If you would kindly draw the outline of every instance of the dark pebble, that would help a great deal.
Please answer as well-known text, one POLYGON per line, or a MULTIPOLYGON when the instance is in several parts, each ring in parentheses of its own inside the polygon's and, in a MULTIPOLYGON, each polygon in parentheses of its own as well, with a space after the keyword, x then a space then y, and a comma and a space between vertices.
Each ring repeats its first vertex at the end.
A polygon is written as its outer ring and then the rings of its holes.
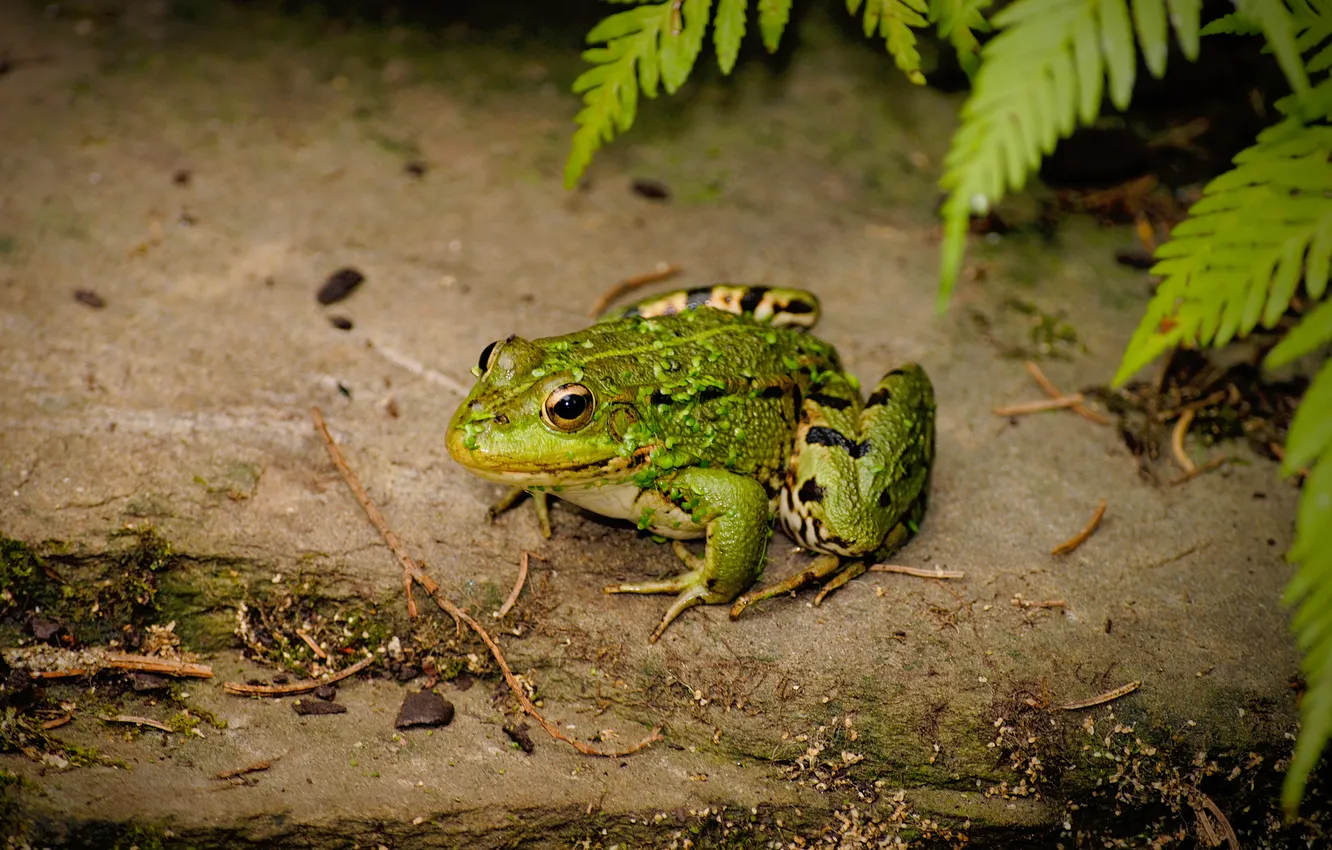
POLYGON ((322 684, 312 692, 314 696, 321 700, 330 701, 335 700, 337 693, 337 687, 331 684, 322 684))
POLYGON ((530 754, 534 751, 535 747, 534 743, 528 733, 530 726, 526 723, 521 723, 517 725, 507 724, 502 727, 505 734, 526 754, 530 754))
POLYGON ((395 721, 395 727, 400 729, 419 726, 436 727, 448 725, 454 717, 454 705, 432 691, 423 691, 408 694, 404 700, 395 721))
POLYGON ((452 685, 460 691, 467 691, 475 684, 475 680, 467 673, 461 673, 452 680, 452 685))
POLYGON ((58 643, 61 635, 65 630, 64 625, 56 620, 43 617, 39 615, 32 615, 27 624, 28 630, 33 637, 40 641, 51 643, 58 643))
POLYGON ((408 161, 404 166, 405 173, 414 178, 421 179, 427 174, 429 167, 424 161, 418 160, 408 161))
POLYGON ((192 177, 192 172, 187 169, 178 169, 173 175, 173 183, 178 186, 187 186, 191 183, 192 177))
POLYGON ((633 192, 642 197, 652 200, 669 200, 671 193, 669 189, 663 182, 655 180, 643 178, 633 180, 631 187, 633 192))
POLYGON ((1143 270, 1151 269, 1155 264, 1155 258, 1151 253, 1141 249, 1117 250, 1115 256, 1116 262, 1127 267, 1143 270))
POLYGON ((170 681, 167 677, 143 671, 131 671, 128 676, 129 683, 132 690, 136 692, 149 692, 163 690, 168 687, 170 681))
POLYGON ((364 275, 356 269, 349 267, 345 267, 331 274, 317 292, 317 301, 323 305, 330 305, 341 301, 350 296, 365 280, 364 275))
POLYGON ((338 315, 334 315, 329 317, 330 324, 335 328, 344 331, 349 331, 353 329, 354 325, 352 320, 346 316, 338 315))
POLYGON ((303 699, 297 699, 292 704, 293 709, 297 714, 302 716, 339 714, 347 712, 347 707, 341 704, 319 700, 303 699))
POLYGON ((286 674, 281 673, 273 676, 272 680, 274 684, 284 685, 290 682, 290 677, 286 674))
POLYGON ((106 301, 93 290, 80 290, 74 291, 74 297, 76 301, 94 309, 102 309, 106 307, 106 301))
POLYGON ((405 682, 410 681, 420 675, 420 670, 414 666, 407 664, 401 664, 394 672, 395 678, 401 682, 405 682))

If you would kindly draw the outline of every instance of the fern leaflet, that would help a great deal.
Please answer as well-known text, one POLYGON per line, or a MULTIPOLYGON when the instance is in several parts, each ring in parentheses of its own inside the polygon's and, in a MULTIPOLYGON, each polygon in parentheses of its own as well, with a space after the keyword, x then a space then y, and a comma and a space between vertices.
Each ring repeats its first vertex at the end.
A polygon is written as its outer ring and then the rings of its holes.
POLYGON ((635 117, 639 92, 650 98, 656 96, 659 84, 672 94, 685 81, 701 49, 712 0, 684 0, 680 3, 669 1, 643 5, 613 15, 600 22, 586 37, 589 44, 605 43, 584 52, 582 57, 594 66, 576 78, 572 91, 583 96, 584 106, 575 119, 577 124, 565 170, 565 188, 572 188, 587 167, 593 153, 616 134, 628 131, 635 117))
POLYGON ((854 16, 864 6, 863 27, 866 37, 871 37, 878 33, 885 41, 888 51, 897 65, 913 83, 922 84, 926 81, 920 70, 921 59, 916 47, 917 39, 911 27, 921 28, 927 25, 926 14, 928 10, 927 0, 847 0, 848 11, 854 16))
POLYGON ((719 67, 722 73, 729 75, 735 64, 741 43, 745 34, 748 0, 719 0, 714 22, 714 41, 719 67))
POLYGON ((982 11, 991 5, 992 0, 932 0, 929 7, 929 19, 937 25, 938 35, 949 40, 957 55, 960 64, 969 76, 974 74, 979 64, 980 45, 975 32, 989 32, 990 26, 983 16, 982 11))
POLYGON ((1311 294, 1321 294, 1326 286, 1332 246, 1332 190, 1332 125, 1303 126, 1290 119, 1259 134, 1257 144, 1235 156, 1236 167, 1212 181, 1190 211, 1190 217, 1174 229, 1171 240, 1160 247, 1153 273, 1164 277, 1127 349, 1115 381, 1120 383, 1165 351, 1177 345, 1221 345, 1252 330, 1259 322, 1271 328, 1286 310, 1302 277, 1311 294))
POLYGON ((763 42, 767 50, 772 54, 776 51, 785 28, 789 21, 792 0, 758 0, 758 17, 759 27, 763 42))
MULTIPOLYGON (((972 94, 962 109, 962 126, 954 136, 941 185, 950 194, 944 206, 944 235, 939 304, 943 308, 960 271, 969 217, 974 212, 982 212, 1007 191, 1020 189, 1043 155, 1052 151, 1057 140, 1070 134, 1078 123, 1089 124, 1097 117, 1107 84, 1111 103, 1121 110, 1127 106, 1135 79, 1136 61, 1133 21, 1137 22, 1137 38, 1151 74, 1165 71, 1167 0, 1135 0, 1132 16, 1126 0, 1018 0, 993 18, 1000 33, 984 46, 972 94)), ((1168 11, 1182 46, 1187 50, 1189 36, 1196 38, 1200 5, 1196 0, 1171 0, 1168 11)))

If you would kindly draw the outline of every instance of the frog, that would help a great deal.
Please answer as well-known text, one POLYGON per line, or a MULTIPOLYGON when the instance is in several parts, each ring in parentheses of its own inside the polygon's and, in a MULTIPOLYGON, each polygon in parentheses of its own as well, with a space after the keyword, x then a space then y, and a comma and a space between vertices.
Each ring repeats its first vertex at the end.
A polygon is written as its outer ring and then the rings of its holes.
POLYGON ((445 443, 452 458, 473 474, 511 488, 487 513, 492 520, 530 494, 542 536, 552 536, 547 498, 554 497, 605 517, 629 521, 662 542, 669 540, 685 571, 667 578, 607 585, 607 594, 675 594, 648 640, 654 644, 681 613, 698 604, 729 604, 732 621, 751 605, 824 580, 813 604, 865 572, 871 562, 901 548, 917 533, 927 506, 934 455, 936 408, 932 383, 921 365, 906 362, 885 373, 866 398, 834 347, 809 332, 822 312, 817 296, 801 289, 721 284, 672 291, 605 314, 583 330, 533 341, 514 335, 486 344, 472 372, 477 381, 448 424, 445 443), (807 568, 784 580, 756 590, 775 524, 799 547, 815 555, 807 568), (693 551, 685 541, 704 540, 702 555, 693 551))

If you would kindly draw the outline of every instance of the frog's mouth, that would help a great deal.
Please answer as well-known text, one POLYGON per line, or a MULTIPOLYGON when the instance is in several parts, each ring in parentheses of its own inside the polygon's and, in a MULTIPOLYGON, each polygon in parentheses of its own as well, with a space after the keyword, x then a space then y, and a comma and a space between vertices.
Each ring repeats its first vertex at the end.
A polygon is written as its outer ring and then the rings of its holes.
POLYGON ((505 433, 506 429, 495 417, 471 415, 464 409, 456 416, 447 433, 446 446, 454 460, 478 476, 494 482, 523 487, 553 487, 595 482, 604 483, 617 483, 627 478, 642 460, 637 452, 630 456, 562 455, 558 452, 541 452, 539 457, 532 456, 529 446, 523 441, 505 433))

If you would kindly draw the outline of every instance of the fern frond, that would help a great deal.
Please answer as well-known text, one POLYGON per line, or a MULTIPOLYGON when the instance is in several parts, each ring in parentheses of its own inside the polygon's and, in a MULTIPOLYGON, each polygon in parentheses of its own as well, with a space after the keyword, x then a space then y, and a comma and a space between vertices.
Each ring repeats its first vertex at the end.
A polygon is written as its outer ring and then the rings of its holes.
POLYGON ((937 25, 938 36, 947 38, 955 50, 959 63, 968 76, 973 76, 979 64, 980 43, 975 33, 989 31, 990 27, 982 12, 992 4, 992 0, 931 0, 929 7, 929 20, 937 25))
MULTIPOLYGON (((962 109, 962 126, 954 136, 941 185, 950 194, 944 206, 944 237, 939 304, 942 309, 959 274, 970 213, 984 211, 1007 191, 1020 189, 1045 154, 1051 153, 1057 140, 1070 134, 1078 123, 1091 123, 1098 115, 1107 83, 1111 102, 1120 110, 1128 105, 1135 77, 1137 53, 1132 20, 1137 22, 1137 38, 1150 72, 1157 76, 1165 69, 1167 0, 1135 0, 1132 16, 1126 0, 1018 0, 993 18, 999 34, 984 46, 972 94, 962 109)), ((1198 32, 1199 0, 1171 0, 1168 9, 1182 46, 1198 32)))
POLYGON ((856 15, 863 3, 863 29, 866 37, 872 37, 877 33, 885 40, 888 52, 893 56, 895 63, 913 83, 922 84, 926 81, 920 70, 921 59, 916 45, 917 41, 913 28, 919 28, 927 25, 926 15, 928 11, 927 0, 847 0, 849 14, 856 15))
POLYGON ((719 0, 713 24, 714 30, 714 41, 720 70, 724 75, 729 75, 737 59, 740 45, 745 34, 747 21, 748 0, 719 0))
MULTIPOLYGON (((1283 472, 1289 475, 1309 463, 1309 471, 1301 494, 1296 527, 1296 542, 1286 557, 1300 566, 1285 590, 1285 603, 1296 607, 1291 626, 1302 654, 1302 669, 1307 687, 1300 703, 1301 729, 1283 787, 1283 804, 1289 814, 1295 814, 1309 777, 1332 734, 1332 361, 1328 361, 1314 379, 1300 405, 1288 435, 1283 472)), ((1332 328, 1325 328, 1324 343, 1332 342, 1332 328)))
POLYGON ((758 0, 758 15, 759 27, 763 42, 767 50, 771 53, 775 53, 779 45, 781 37, 789 20, 792 0, 758 0))
POLYGON ((1174 229, 1171 240, 1160 247, 1153 273, 1164 277, 1125 353, 1114 382, 1121 383, 1160 354, 1177 345, 1221 345, 1252 330, 1259 322, 1271 328, 1286 310, 1302 277, 1314 298, 1326 289, 1332 242, 1332 125, 1304 126, 1290 119, 1260 133, 1257 143, 1235 157, 1236 168, 1214 179, 1190 210, 1190 217, 1174 229))
MULTIPOLYGON (((1296 23, 1284 0, 1236 0, 1237 14, 1257 25, 1263 33, 1297 99, 1302 100, 1308 95, 1310 85, 1305 67, 1296 40, 1296 23)), ((1306 9, 1312 8, 1303 0, 1295 0, 1297 6, 1306 9)))
POLYGON ((659 83, 671 94, 685 81, 700 51, 707 26, 711 0, 685 0, 681 5, 668 1, 638 6, 603 19, 586 37, 590 44, 605 43, 584 52, 582 57, 594 66, 579 76, 572 85, 574 93, 583 95, 584 106, 574 119, 579 126, 575 132, 565 168, 565 187, 572 188, 585 170, 594 152, 618 133, 627 132, 635 118, 639 93, 655 98, 659 83))

